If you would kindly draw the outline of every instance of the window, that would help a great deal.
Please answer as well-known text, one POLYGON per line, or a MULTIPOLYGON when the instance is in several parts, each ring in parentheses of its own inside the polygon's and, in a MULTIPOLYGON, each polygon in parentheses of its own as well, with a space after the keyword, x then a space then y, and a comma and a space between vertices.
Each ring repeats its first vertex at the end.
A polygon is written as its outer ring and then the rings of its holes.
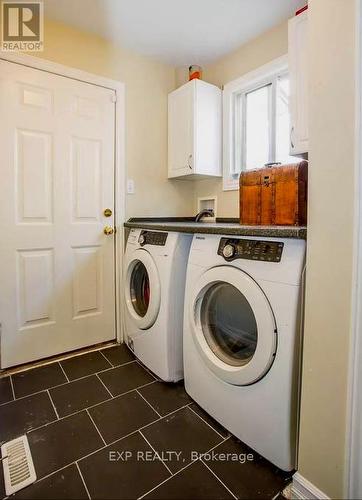
POLYGON ((224 190, 238 189, 238 179, 241 171, 263 167, 267 163, 276 162, 287 163, 295 160, 289 154, 289 79, 287 61, 286 57, 282 57, 237 80, 225 85, 224 94, 224 190))

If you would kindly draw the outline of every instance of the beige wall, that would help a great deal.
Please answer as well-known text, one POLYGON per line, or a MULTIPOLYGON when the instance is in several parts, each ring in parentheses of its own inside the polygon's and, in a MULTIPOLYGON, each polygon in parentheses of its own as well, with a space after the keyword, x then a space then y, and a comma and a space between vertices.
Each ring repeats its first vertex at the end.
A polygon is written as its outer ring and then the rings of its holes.
POLYGON ((349 336, 350 332, 354 183, 355 41, 354 37, 355 9, 355 0, 311 0, 309 14, 309 50, 310 68, 309 89, 310 93, 309 110, 310 122, 309 126, 310 144, 308 245, 304 353, 299 460, 299 472, 332 498, 342 498, 345 474, 346 410, 349 336))
POLYGON ((45 26, 45 51, 36 55, 49 60, 124 82, 126 86, 126 160, 127 176, 135 181, 135 195, 127 195, 127 217, 147 215, 153 216, 172 215, 189 215, 193 214, 194 186, 193 182, 167 181, 167 95, 175 86, 175 71, 173 67, 165 65, 117 47, 97 36, 77 30, 62 24, 47 20, 45 26))
MULTIPOLYGON (((204 68, 203 73, 203 79, 220 87, 230 81, 235 79, 288 52, 288 37, 287 22, 284 23, 270 30, 231 53, 215 63, 204 68)), ((203 180, 195 182, 195 198, 205 196, 216 195, 218 203, 217 214, 220 217, 239 217, 239 199, 238 191, 231 191, 225 192, 222 188, 222 179, 217 180, 203 180)), ((176 83, 179 85, 184 83, 187 73, 184 68, 179 68, 176 74, 176 83)))
MULTIPOLYGON (((147 215, 152 216, 173 216, 192 215, 196 209, 196 201, 198 196, 218 195, 218 216, 238 217, 238 195, 236 191, 223 192, 221 180, 185 181, 167 180, 167 94, 177 86, 186 80, 186 72, 183 68, 175 73, 174 68, 120 48, 97 36, 78 30, 57 22, 46 20, 45 29, 45 49, 43 53, 34 54, 49 60, 117 80, 122 81, 126 84, 126 160, 127 176, 135 180, 136 194, 127 196, 127 217, 147 215)), ((220 86, 287 52, 287 24, 283 23, 213 64, 204 68, 204 79, 220 86)))

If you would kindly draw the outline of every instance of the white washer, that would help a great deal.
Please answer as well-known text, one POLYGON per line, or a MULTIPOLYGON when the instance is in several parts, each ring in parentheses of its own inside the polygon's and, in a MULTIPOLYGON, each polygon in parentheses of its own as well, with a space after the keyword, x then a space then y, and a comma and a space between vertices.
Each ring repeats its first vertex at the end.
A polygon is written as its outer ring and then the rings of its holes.
POLYGON ((128 238, 125 255, 125 314, 126 342, 139 360, 160 378, 165 381, 174 382, 183 379, 182 336, 183 326, 184 292, 187 262, 190 247, 192 239, 192 235, 173 232, 152 231, 141 229, 132 229, 128 238))
POLYGON ((191 248, 187 273, 184 327, 184 353, 185 387, 190 396, 212 416, 237 437, 283 470, 292 470, 296 464, 296 448, 298 413, 300 354, 299 320, 302 274, 305 257, 305 241, 297 239, 284 239, 203 235, 195 234, 191 248))

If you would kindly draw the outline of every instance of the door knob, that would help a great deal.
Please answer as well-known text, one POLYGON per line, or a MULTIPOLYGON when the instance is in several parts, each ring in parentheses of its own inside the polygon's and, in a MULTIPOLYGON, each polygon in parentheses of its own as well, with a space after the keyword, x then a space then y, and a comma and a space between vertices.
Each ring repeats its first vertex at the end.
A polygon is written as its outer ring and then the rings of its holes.
POLYGON ((105 226, 104 229, 104 234, 107 235, 112 235, 114 232, 114 228, 110 226, 105 226))

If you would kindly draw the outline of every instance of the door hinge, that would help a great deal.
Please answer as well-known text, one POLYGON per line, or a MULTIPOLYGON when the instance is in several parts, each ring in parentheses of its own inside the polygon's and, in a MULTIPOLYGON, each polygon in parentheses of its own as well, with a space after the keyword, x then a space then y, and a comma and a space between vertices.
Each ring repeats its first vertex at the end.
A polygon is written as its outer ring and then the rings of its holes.
POLYGON ((112 103, 116 103, 117 101, 117 95, 115 91, 111 96, 111 101, 112 103))

